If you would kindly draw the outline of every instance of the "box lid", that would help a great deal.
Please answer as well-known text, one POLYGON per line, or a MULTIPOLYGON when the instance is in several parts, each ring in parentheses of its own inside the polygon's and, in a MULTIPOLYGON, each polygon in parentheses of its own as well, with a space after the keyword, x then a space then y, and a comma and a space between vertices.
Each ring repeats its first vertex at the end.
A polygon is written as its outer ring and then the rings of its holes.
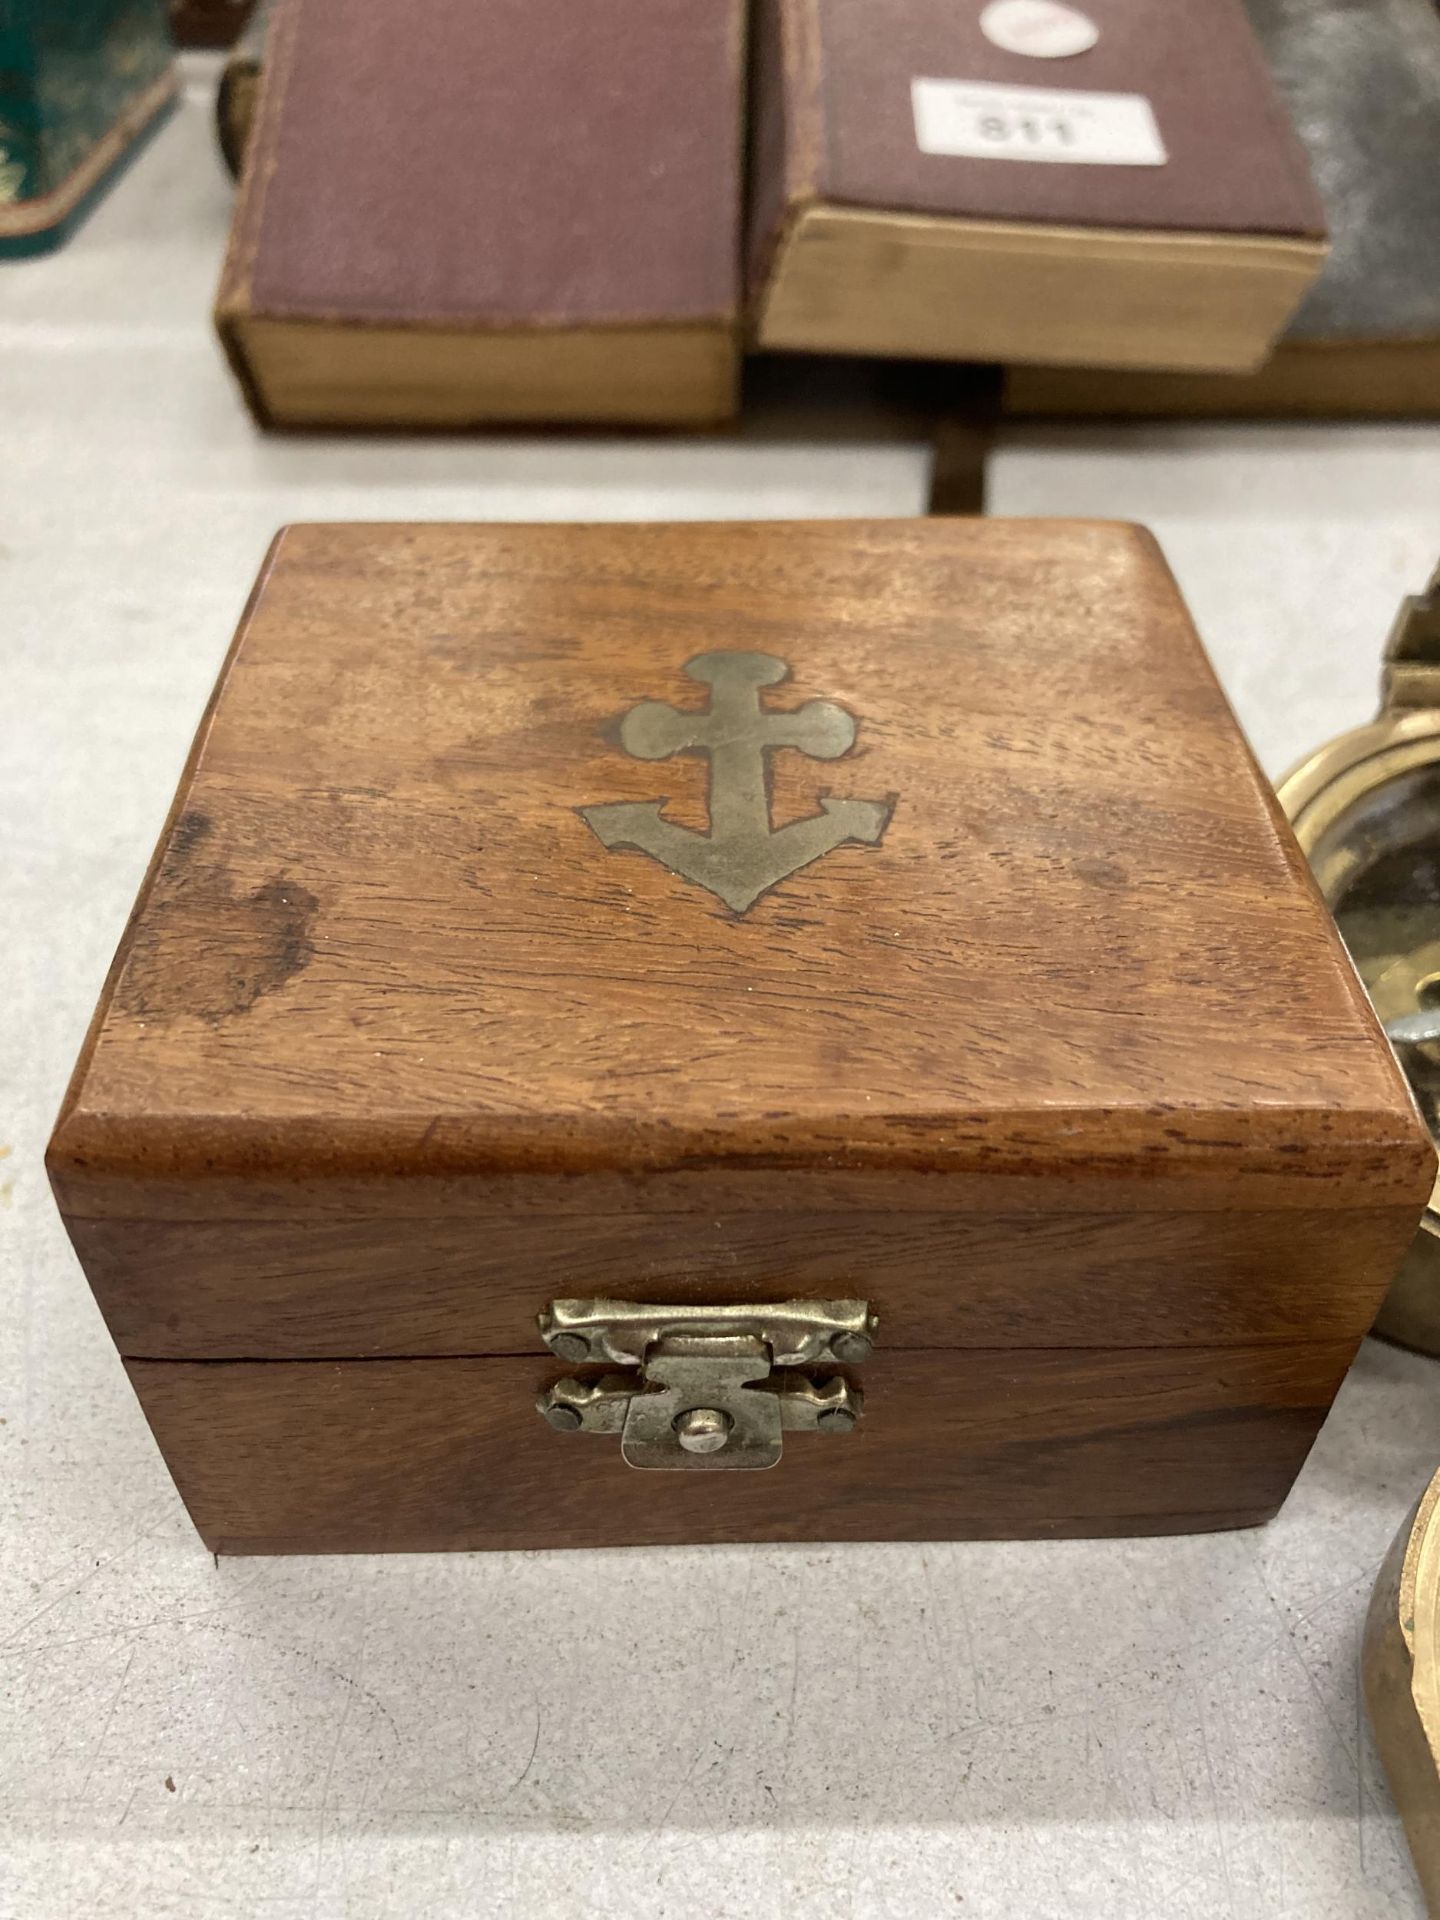
POLYGON ((51 1165, 68 1215, 212 1219, 361 1202, 391 1213, 634 1212, 806 1207, 989 1210, 1420 1207, 1431 1178, 1430 1146, 1307 871, 1238 731, 1153 539, 1136 527, 1080 522, 840 522, 814 524, 292 527, 277 538, 208 712, 57 1127, 51 1165))

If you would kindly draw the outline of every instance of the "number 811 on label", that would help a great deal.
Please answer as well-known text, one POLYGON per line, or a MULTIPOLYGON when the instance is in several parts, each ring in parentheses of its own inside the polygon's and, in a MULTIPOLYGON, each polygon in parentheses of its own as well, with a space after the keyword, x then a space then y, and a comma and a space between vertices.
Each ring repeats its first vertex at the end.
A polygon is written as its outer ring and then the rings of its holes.
POLYGON ((1151 166, 1164 164, 1167 157, 1150 103, 1141 95, 1093 93, 1051 88, 1020 89, 993 83, 914 78, 910 86, 918 148, 927 154, 1046 163, 1151 166))

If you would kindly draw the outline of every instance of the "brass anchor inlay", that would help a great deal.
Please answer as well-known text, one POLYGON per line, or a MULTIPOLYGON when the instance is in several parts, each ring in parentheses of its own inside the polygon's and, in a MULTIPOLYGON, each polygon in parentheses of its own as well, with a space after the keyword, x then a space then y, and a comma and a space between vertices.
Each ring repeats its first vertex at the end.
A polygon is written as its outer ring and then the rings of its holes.
POLYGON ((681 711, 659 701, 644 701, 625 714, 619 733, 624 750, 638 760, 662 760, 683 752, 708 755, 710 832, 700 833, 664 819, 664 800, 602 804, 580 808, 581 816, 607 848, 639 850, 681 877, 709 890, 739 915, 782 880, 845 843, 879 844, 896 802, 820 797, 821 813, 775 829, 771 823, 766 754, 787 747, 824 761, 844 756, 856 742, 857 720, 837 703, 817 698, 791 711, 764 711, 759 690, 787 679, 790 669, 783 660, 759 652, 720 650, 700 654, 685 664, 685 674, 712 689, 705 711, 681 711))

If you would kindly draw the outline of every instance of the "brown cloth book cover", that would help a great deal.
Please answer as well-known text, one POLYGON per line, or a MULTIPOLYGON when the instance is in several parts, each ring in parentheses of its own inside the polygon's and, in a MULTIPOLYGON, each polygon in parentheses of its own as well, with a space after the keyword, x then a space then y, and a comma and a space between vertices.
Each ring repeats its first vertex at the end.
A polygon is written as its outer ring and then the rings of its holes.
POLYGON ((1307 151, 1328 219, 1333 244, 1323 269, 1267 367, 1254 376, 1078 376, 1069 371, 1027 370, 1011 381, 1006 404, 1025 412, 1311 414, 1440 414, 1440 9, 1426 0, 1246 0, 1249 13, 1307 151))
POLYGON ((177 44, 186 47, 221 48, 230 46, 244 28, 252 10, 252 0, 171 0, 170 9, 171 27, 177 44))
POLYGON ((1304 157, 1239 0, 1086 0, 1083 13, 1019 0, 1020 8, 1079 20, 1091 42, 1065 58, 1039 57, 998 43, 1017 0, 762 0, 756 39, 756 103, 750 261, 760 343, 803 348, 1129 365, 1252 365, 1260 359, 1313 278, 1323 255, 1324 218, 1304 157))
POLYGON ((708 420, 731 410, 736 382, 743 7, 733 0, 412 0, 281 0, 271 24, 257 118, 217 306, 221 332, 257 413, 273 422, 460 425, 489 419, 708 420))

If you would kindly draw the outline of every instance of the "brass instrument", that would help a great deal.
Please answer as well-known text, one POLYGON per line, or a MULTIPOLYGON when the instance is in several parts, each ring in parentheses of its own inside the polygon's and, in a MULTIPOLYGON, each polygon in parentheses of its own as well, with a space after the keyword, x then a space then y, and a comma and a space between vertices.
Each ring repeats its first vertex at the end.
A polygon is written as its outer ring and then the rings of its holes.
MULTIPOLYGON (((1277 792, 1413 1089, 1432 1136, 1440 1136, 1440 574, 1438 568, 1425 594, 1405 600, 1385 646, 1381 711, 1373 722, 1328 742, 1286 775, 1277 792)), ((1380 1312, 1374 1331, 1403 1345, 1440 1356, 1440 1187, 1438 1180, 1420 1230, 1380 1312)))

